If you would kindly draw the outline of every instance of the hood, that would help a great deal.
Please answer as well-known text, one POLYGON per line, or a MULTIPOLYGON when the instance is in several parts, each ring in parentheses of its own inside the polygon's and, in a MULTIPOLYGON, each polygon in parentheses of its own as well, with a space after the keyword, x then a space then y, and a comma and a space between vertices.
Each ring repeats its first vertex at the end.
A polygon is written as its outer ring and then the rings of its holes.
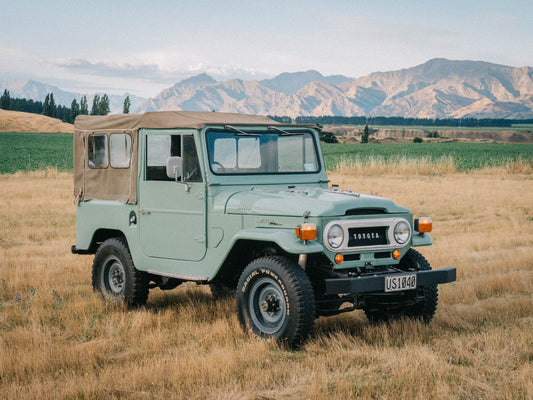
POLYGON ((373 211, 389 213, 409 213, 407 209, 397 205, 389 199, 343 191, 335 191, 328 189, 315 187, 306 189, 264 189, 255 187, 249 190, 236 193, 228 198, 226 205, 226 212, 230 214, 245 214, 291 216, 301 216, 306 212, 310 212, 309 216, 344 216, 349 209, 364 210, 369 213, 373 211))

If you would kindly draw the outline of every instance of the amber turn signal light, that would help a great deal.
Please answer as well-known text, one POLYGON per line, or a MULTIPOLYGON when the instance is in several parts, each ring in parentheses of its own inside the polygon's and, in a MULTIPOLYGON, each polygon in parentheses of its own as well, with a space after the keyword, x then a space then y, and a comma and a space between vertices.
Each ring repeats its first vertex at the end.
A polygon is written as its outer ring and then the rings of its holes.
POLYGON ((415 219, 414 223, 415 227, 414 225, 415 230, 419 232, 420 233, 428 233, 432 231, 432 218, 430 217, 420 217, 422 218, 415 219))
POLYGON ((317 229, 316 224, 312 223, 303 223, 295 228, 295 235, 300 238, 300 239, 305 241, 312 240, 316 239, 317 235, 317 229))
POLYGON ((341 264, 344 260, 344 258, 342 254, 341 253, 337 253, 335 256, 335 261, 337 264, 341 264))
POLYGON ((401 254, 399 250, 397 249, 395 249, 392 254, 394 259, 396 260, 400 258, 401 254))

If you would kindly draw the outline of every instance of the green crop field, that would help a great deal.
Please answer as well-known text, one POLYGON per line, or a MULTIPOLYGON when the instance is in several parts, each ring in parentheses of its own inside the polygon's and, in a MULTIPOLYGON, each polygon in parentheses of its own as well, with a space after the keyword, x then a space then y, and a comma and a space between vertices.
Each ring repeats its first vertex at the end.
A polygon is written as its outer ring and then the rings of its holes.
POLYGON ((50 168, 56 169, 59 171, 72 171, 72 143, 73 137, 71 134, 31 133, 17 133, 9 132, 7 133, 0 133, 0 174, 13 173, 19 171, 23 171, 38 170, 50 168))
MULTIPOLYGON (((479 143, 409 143, 367 144, 355 143, 329 144, 323 143, 322 147, 326 161, 326 165, 329 170, 336 170, 340 163, 352 160, 360 160, 363 164, 368 160, 381 160, 385 163, 396 161, 401 158, 412 159, 429 159, 436 162, 443 158, 451 158, 456 169, 460 171, 467 171, 487 167, 499 167, 518 160, 529 164, 533 164, 533 144, 479 143)), ((72 135, 68 134, 28 133, 0 133, 0 174, 13 173, 19 171, 37 170, 51 168, 60 171, 72 171, 72 135)))
POLYGON ((372 143, 364 144, 358 143, 322 144, 327 168, 335 171, 341 163, 357 159, 363 162, 372 159, 380 159, 384 162, 397 160, 401 158, 413 159, 428 158, 435 162, 443 158, 451 158, 457 170, 464 171, 481 168, 502 166, 517 160, 527 163, 533 163, 533 144, 489 143, 450 143, 398 143, 376 144, 372 143))

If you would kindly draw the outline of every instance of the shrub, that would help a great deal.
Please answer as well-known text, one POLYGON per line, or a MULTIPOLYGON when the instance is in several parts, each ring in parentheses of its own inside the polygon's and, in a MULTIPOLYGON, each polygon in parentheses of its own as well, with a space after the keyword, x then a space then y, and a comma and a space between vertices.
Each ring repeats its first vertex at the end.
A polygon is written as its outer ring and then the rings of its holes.
POLYGON ((327 143, 338 143, 338 141, 334 133, 326 131, 321 131, 320 134, 320 141, 327 143))

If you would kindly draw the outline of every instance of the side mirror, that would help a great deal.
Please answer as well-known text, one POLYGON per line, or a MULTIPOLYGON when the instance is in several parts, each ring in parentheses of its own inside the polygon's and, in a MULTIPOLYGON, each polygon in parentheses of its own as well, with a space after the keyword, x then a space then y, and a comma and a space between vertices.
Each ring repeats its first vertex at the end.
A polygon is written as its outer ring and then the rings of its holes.
POLYGON ((175 157, 169 157, 166 162, 166 173, 168 177, 175 180, 176 181, 181 180, 182 174, 182 158, 177 156, 173 156, 175 157))

